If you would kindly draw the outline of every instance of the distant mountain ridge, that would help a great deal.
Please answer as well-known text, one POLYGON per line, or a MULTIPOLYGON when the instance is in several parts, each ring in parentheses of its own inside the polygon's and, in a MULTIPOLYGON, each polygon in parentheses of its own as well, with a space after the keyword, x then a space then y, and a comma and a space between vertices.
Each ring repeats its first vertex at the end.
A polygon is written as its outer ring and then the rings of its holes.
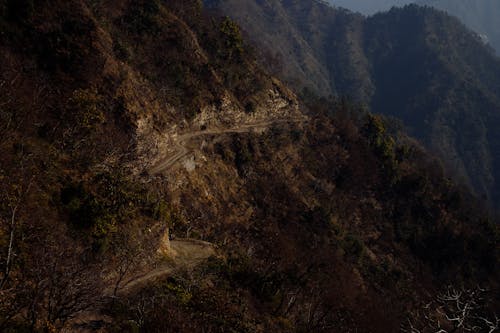
POLYGON ((334 6, 341 7, 367 15, 372 15, 378 12, 387 11, 394 6, 400 7, 412 3, 424 6, 431 6, 438 9, 443 10, 452 15, 457 17, 471 29, 479 34, 495 49, 497 53, 500 53, 500 22, 498 18, 500 15, 500 1, 494 0, 330 0, 327 2, 334 6))
POLYGON ((368 105, 372 111, 402 119, 411 134, 417 137, 442 158, 455 176, 475 189, 476 193, 498 204, 500 200, 500 139, 496 130, 500 125, 500 61, 476 34, 471 33, 459 20, 429 7, 410 5, 366 18, 361 15, 332 7, 318 1, 224 1, 210 1, 206 4, 216 8, 238 21, 249 36, 280 58, 283 64, 282 76, 298 90, 308 88, 321 95, 347 95, 368 105))
POLYGON ((414 2, 411 0, 328 0, 329 3, 335 6, 346 8, 367 15, 372 15, 376 13, 381 11, 385 11, 389 10, 392 6, 401 6, 414 2))
POLYGON ((494 0, 420 0, 416 3, 420 5, 428 5, 445 11, 452 15, 457 17, 463 21, 467 26, 481 35, 487 38, 487 42, 496 50, 497 54, 500 54, 500 1, 494 0))

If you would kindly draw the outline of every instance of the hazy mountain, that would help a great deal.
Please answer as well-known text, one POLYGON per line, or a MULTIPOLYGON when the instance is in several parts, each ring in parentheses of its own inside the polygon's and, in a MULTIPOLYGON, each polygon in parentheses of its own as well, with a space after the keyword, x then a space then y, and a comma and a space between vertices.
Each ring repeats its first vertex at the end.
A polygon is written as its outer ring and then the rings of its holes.
POLYGON ((420 0, 416 3, 423 5, 427 5, 447 11, 450 14, 459 18, 469 27, 484 37, 487 42, 491 44, 492 47, 496 49, 497 53, 500 52, 500 1, 494 0, 420 0))
POLYGON ((413 0, 328 0, 329 3, 335 6, 341 7, 367 15, 371 15, 381 11, 385 11, 389 10, 392 6, 402 6, 414 2, 413 0))
POLYGON ((373 111, 393 116, 403 120, 409 131, 442 157, 446 164, 456 175, 483 195, 498 203, 500 186, 500 138, 496 133, 500 117, 500 62, 480 39, 455 18, 434 9, 410 5, 366 18, 353 13, 335 9, 316 1, 227 1, 218 1, 218 8, 238 21, 253 39, 275 54, 284 64, 283 77, 300 90, 304 87, 312 88, 322 96, 331 93, 350 96, 369 105, 373 111))
POLYGON ((372 15, 378 12, 389 10, 393 6, 401 6, 412 3, 431 6, 445 11, 452 15, 457 17, 471 29, 480 35, 486 43, 488 43, 499 52, 500 50, 500 24, 498 18, 500 15, 500 2, 496 0, 329 0, 329 3, 335 6, 341 7, 367 15, 372 15))

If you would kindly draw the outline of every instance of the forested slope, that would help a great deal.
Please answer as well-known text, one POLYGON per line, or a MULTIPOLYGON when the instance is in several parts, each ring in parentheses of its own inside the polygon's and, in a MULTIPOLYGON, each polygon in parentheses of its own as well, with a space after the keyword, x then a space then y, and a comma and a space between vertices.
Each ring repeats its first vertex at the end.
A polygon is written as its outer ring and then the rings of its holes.
POLYGON ((332 8, 318 1, 268 1, 264 6, 262 2, 221 0, 208 2, 209 5, 229 15, 239 22, 253 40, 269 50, 282 64, 282 76, 299 92, 305 87, 320 95, 348 96, 367 105, 371 111, 392 116, 403 121, 408 133, 420 139, 428 148, 439 156, 456 179, 465 183, 496 206, 499 201, 499 138, 496 133, 500 111, 500 60, 483 43, 478 35, 470 31, 457 19, 437 10, 410 5, 366 18, 348 11, 332 8), (267 15, 262 17, 257 13, 265 6, 267 15), (242 10, 242 2, 247 8, 242 10))
MULTIPOLYGON (((444 296, 462 289, 465 302, 476 302, 463 323, 489 329, 479 318, 494 319, 498 303, 498 227, 472 195, 446 177, 438 162, 412 139, 393 130, 382 118, 367 113, 345 99, 299 99, 284 84, 267 74, 241 36, 239 27, 230 19, 213 17, 195 1, 4 1, 0 1, 0 120, 0 331, 5 332, 356 332, 396 332, 410 324, 420 329, 435 328, 442 311, 456 315, 455 302, 442 302, 444 296), (179 156, 164 169, 154 167, 179 156)), ((456 327, 452 321, 439 323, 451 331, 456 327)))

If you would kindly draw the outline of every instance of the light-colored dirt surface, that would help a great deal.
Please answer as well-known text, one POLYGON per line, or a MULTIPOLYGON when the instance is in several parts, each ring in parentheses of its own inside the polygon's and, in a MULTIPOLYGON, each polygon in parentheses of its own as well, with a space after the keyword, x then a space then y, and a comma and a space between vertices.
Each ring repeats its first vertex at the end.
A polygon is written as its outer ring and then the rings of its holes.
MULTIPOLYGON (((140 272, 131 273, 119 286, 115 297, 119 298, 138 290, 142 287, 173 274, 176 270, 193 268, 210 257, 216 254, 213 244, 199 240, 189 239, 177 239, 169 241, 167 246, 159 252, 165 258, 149 268, 143 267, 140 272)), ((283 123, 298 123, 307 122, 307 117, 299 118, 280 119, 244 124, 229 129, 210 129, 184 133, 174 139, 174 152, 163 159, 149 170, 150 175, 160 174, 171 170, 185 157, 195 150, 189 146, 189 142, 194 139, 205 136, 213 136, 237 133, 245 133, 253 131, 262 131, 273 125, 283 123)), ((94 323, 107 322, 111 320, 100 313, 100 309, 96 308, 82 313, 69 324, 69 329, 62 332, 94 332, 99 331, 88 327, 94 323)), ((105 298, 113 295, 114 287, 110 285, 104 293, 105 298)))
MULTIPOLYGON (((126 295, 159 279, 166 277, 179 269, 192 268, 217 253, 212 243, 193 239, 178 239, 170 241, 170 246, 169 257, 157 264, 155 268, 145 273, 133 275, 124 283, 119 288, 116 296, 121 297, 126 295)), ((99 332, 91 327, 94 324, 98 326, 102 323, 107 322, 111 322, 111 319, 101 314, 99 307, 80 313, 77 317, 70 321, 66 327, 60 332, 99 332)), ((111 297, 113 288, 110 286, 105 293, 107 297, 111 297)))
POLYGON ((204 136, 219 135, 237 133, 244 133, 267 128, 272 125, 282 123, 304 122, 307 118, 293 118, 289 119, 283 119, 245 124, 227 129, 210 129, 199 131, 189 132, 179 136, 174 143, 175 147, 175 154, 166 158, 150 169, 149 172, 152 175, 160 174, 173 168, 178 161, 190 153, 191 151, 187 146, 188 142, 193 139, 204 136))
POLYGON ((135 276, 130 279, 119 289, 119 293, 127 293, 138 287, 143 286, 157 279, 168 275, 180 268, 192 268, 194 267, 215 254, 215 250, 212 244, 207 242, 191 239, 179 239, 170 241, 171 250, 170 251, 170 257, 158 265, 157 267, 143 275, 135 276))

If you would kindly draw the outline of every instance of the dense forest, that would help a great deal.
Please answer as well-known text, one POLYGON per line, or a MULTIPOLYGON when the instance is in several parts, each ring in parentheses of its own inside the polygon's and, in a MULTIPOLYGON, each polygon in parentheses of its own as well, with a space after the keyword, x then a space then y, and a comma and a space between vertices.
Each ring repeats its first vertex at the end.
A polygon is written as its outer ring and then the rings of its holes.
MULTIPOLYGON (((448 177, 442 164, 389 119, 367 112, 366 108, 347 98, 319 97, 309 91, 298 96, 260 64, 264 51, 251 45, 236 22, 204 8, 200 1, 172 0, 0 0, 0 317, 0 332, 402 332, 466 331, 476 327, 485 332, 498 329, 499 227, 480 200, 448 177)), ((383 45, 369 44, 373 53, 383 45)), ((356 23, 365 25, 361 17, 354 16, 356 23)), ((382 63, 395 55, 377 58, 382 63)))

